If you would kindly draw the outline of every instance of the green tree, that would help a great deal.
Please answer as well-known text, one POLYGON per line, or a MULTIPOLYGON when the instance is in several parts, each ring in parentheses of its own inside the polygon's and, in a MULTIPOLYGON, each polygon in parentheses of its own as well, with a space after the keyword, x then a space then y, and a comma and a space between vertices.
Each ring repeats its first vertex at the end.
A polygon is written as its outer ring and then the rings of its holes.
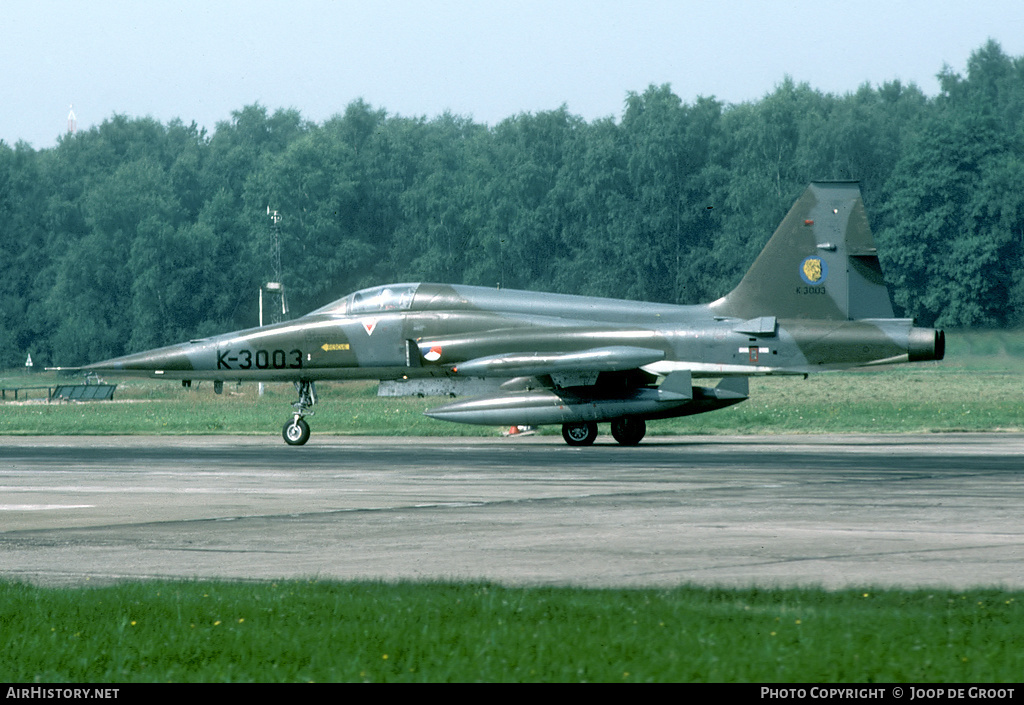
POLYGON ((398 279, 465 283, 472 259, 483 260, 488 256, 478 248, 479 234, 487 225, 488 204, 483 191, 493 179, 492 163, 483 149, 488 130, 466 119, 447 113, 430 121, 390 120, 386 136, 393 162, 390 169, 404 174, 398 195, 400 219, 396 226, 388 259, 398 267, 396 274, 398 279))

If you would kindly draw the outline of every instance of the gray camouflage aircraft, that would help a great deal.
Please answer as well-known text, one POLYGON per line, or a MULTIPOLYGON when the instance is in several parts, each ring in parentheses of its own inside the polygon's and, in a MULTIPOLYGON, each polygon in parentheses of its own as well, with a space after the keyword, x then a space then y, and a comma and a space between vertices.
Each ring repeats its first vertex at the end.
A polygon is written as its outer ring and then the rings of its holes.
POLYGON ((916 327, 910 319, 895 319, 857 182, 813 182, 795 203, 749 271, 731 293, 707 305, 674 305, 431 283, 394 284, 361 290, 294 320, 128 355, 74 369, 182 380, 214 380, 217 392, 227 380, 294 382, 299 398, 282 432, 287 444, 302 445, 309 439, 317 381, 359 379, 398 380, 437 377, 494 381, 491 392, 427 410, 428 417, 454 422, 505 426, 561 424, 564 440, 571 445, 593 444, 599 422, 611 422, 611 434, 620 445, 637 445, 645 435, 647 421, 717 410, 748 399, 747 378, 754 375, 797 375, 869 365, 943 359, 945 343, 943 331, 916 327), (693 386, 696 378, 719 378, 717 387, 693 386))

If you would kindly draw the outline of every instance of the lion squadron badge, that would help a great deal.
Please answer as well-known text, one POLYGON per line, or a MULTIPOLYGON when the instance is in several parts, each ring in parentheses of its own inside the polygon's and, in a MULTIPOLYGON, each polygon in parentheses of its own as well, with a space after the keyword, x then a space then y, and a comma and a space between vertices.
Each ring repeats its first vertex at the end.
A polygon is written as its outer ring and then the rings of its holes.
POLYGON ((800 267, 800 275, 803 281, 810 285, 819 285, 824 283, 828 273, 827 264, 819 257, 812 256, 803 260, 800 267))

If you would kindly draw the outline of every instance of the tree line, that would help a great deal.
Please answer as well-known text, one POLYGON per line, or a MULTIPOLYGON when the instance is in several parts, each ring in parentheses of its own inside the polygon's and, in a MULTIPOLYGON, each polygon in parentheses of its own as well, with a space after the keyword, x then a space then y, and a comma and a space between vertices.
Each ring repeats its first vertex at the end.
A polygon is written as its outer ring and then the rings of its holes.
POLYGON ((389 281, 440 281, 677 303, 709 302, 732 289, 809 180, 859 179, 897 312, 929 326, 1006 327, 1024 323, 1024 58, 1007 56, 993 40, 971 54, 964 74, 943 67, 937 97, 897 81, 834 96, 787 78, 759 101, 728 105, 708 96, 686 104, 665 84, 627 95, 621 117, 586 121, 565 109, 513 116, 491 127, 448 113, 433 118, 393 116, 358 99, 321 125, 305 120, 298 111, 247 105, 208 133, 194 124, 115 115, 89 130, 63 136, 54 148, 0 144, 0 366, 20 366, 29 352, 37 364, 76 364, 257 324, 257 287, 273 278, 271 209, 279 211, 282 276, 292 312, 304 313, 352 290, 389 281))

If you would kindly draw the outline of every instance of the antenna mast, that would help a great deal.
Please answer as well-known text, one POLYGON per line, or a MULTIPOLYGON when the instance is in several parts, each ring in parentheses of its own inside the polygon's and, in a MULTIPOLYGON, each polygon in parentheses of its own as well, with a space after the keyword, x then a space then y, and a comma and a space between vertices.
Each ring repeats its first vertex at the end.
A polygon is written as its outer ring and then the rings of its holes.
POLYGON ((288 308, 282 278, 280 238, 280 224, 282 217, 277 210, 271 210, 268 205, 267 213, 271 220, 272 245, 273 281, 267 282, 263 288, 267 291, 278 295, 280 306, 275 305, 271 307, 271 320, 276 323, 286 319, 288 314, 288 308))

